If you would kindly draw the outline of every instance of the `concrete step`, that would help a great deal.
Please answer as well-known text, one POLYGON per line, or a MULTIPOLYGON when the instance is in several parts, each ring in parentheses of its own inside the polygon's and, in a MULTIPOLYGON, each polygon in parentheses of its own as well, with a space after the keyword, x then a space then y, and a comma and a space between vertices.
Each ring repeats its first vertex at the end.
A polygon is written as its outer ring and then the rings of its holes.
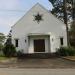
POLYGON ((32 54, 23 54, 18 56, 18 58, 22 58, 20 59, 24 58, 22 59, 27 58, 53 58, 58 56, 54 53, 34 53, 32 54))

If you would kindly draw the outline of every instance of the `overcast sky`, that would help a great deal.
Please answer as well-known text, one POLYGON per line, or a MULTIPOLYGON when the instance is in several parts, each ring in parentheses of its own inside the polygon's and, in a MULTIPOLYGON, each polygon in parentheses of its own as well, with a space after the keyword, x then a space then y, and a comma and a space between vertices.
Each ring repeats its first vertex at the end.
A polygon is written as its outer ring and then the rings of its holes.
POLYGON ((26 12, 33 6, 37 3, 37 2, 41 4, 46 8, 49 10, 50 9, 52 9, 52 5, 47 1, 49 0, 0 0, 0 32, 1 32, 5 34, 9 34, 8 33, 10 30, 12 25, 14 25, 26 12))

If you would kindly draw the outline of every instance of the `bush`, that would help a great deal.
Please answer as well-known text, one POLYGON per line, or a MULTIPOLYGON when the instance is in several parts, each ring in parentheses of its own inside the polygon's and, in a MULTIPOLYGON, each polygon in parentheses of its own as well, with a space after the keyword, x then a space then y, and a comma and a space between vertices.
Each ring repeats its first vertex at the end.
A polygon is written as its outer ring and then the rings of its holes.
POLYGON ((1 45, 0 43, 0 51, 2 51, 3 47, 2 43, 1 45))
POLYGON ((18 51, 17 52, 17 57, 19 58, 23 56, 24 54, 24 50, 20 50, 18 51))
POLYGON ((61 56, 74 56, 75 54, 75 49, 72 47, 60 47, 62 48, 58 49, 56 53, 61 56))
POLYGON ((4 46, 6 47, 3 48, 3 52, 6 57, 10 57, 15 56, 16 52, 16 47, 15 49, 14 45, 10 44, 11 45, 8 44, 4 46))

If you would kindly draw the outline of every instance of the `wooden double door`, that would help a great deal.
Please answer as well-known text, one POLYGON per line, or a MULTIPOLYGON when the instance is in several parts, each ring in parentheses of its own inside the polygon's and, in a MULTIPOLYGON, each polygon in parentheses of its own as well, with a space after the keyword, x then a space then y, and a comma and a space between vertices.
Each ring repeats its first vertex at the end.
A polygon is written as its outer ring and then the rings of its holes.
POLYGON ((34 52, 45 52, 45 39, 37 39, 35 40, 34 41, 34 52))

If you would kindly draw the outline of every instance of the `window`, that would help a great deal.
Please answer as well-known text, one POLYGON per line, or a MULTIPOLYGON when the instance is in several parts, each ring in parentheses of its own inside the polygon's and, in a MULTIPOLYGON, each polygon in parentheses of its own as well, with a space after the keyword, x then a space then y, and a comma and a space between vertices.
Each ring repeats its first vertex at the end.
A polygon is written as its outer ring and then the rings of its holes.
POLYGON ((60 44, 63 45, 63 37, 61 37, 60 40, 60 44))
POLYGON ((15 39, 15 46, 18 47, 18 39, 15 39))
POLYGON ((25 40, 25 44, 27 41, 28 40, 25 40))

